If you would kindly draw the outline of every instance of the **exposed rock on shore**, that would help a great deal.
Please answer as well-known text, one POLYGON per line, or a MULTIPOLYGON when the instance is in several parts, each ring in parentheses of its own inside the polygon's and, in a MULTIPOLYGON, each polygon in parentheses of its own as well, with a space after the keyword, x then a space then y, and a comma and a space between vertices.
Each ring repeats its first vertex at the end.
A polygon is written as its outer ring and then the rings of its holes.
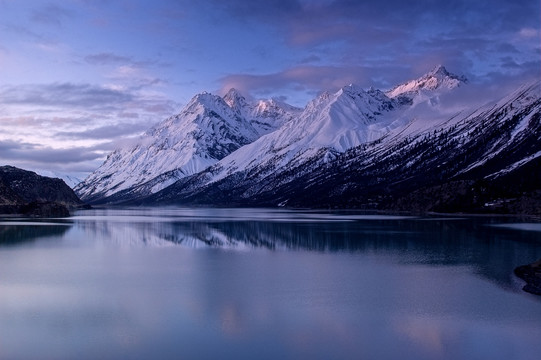
POLYGON ((527 284, 523 288, 524 291, 537 295, 541 295, 541 259, 533 263, 517 267, 514 271, 515 275, 524 280, 527 284))

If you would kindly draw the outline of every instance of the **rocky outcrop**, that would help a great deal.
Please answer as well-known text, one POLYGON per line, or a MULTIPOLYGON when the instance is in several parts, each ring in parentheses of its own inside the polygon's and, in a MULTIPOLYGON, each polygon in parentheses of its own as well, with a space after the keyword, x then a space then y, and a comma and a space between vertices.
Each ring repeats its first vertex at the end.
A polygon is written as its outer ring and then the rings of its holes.
POLYGON ((517 267, 514 271, 515 275, 524 280, 526 284, 523 288, 524 291, 537 295, 541 295, 541 259, 533 263, 517 267))
POLYGON ((0 213, 5 214, 18 214, 47 217, 69 216, 69 209, 74 209, 85 205, 77 196, 70 187, 65 184, 62 179, 44 177, 33 172, 24 170, 10 166, 2 166, 0 169, 0 213))

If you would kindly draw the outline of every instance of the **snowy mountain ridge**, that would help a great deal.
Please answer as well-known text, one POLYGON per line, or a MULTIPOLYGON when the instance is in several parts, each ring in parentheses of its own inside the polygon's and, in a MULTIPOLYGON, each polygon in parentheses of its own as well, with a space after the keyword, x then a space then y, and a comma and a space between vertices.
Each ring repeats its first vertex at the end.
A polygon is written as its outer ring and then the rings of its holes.
MULTIPOLYGON (((524 212, 532 214, 541 212, 541 83, 537 81, 522 87, 500 100, 470 111, 461 113, 424 130, 410 130, 417 124, 415 119, 403 127, 397 128, 375 141, 365 143, 329 157, 323 149, 299 161, 293 160, 284 165, 275 167, 272 162, 252 163, 249 167, 235 169, 223 177, 217 179, 212 175, 221 162, 203 172, 180 180, 169 187, 135 203, 152 204, 186 204, 211 205, 317 207, 352 207, 423 211, 524 212)), ((421 121, 425 125, 433 122, 421 121)))
POLYGON ((437 103, 433 98, 450 91, 464 83, 465 79, 451 74, 442 66, 438 66, 431 72, 417 80, 410 81, 394 89, 408 89, 402 92, 396 92, 396 96, 409 96, 410 103, 405 105, 403 100, 392 98, 380 90, 374 89, 365 90, 354 84, 343 87, 333 94, 326 92, 309 102, 301 114, 274 132, 257 140, 222 159, 209 170, 209 182, 219 181, 239 169, 246 170, 267 169, 266 172, 274 172, 289 165, 300 164, 323 152, 328 160, 337 154, 359 145, 378 140, 396 130, 404 130, 414 122, 418 123, 424 129, 428 124, 419 119, 415 109, 425 107, 431 108, 437 103))
POLYGON ((109 155, 104 163, 86 179, 75 187, 76 192, 87 201, 108 196, 113 194, 154 180, 152 186, 146 188, 145 193, 155 192, 169 185, 178 179, 201 171, 241 147, 252 142, 263 134, 273 130, 293 117, 298 109, 272 101, 261 101, 255 104, 249 103, 233 89, 223 98, 206 92, 195 95, 179 114, 165 120, 148 130, 134 146, 118 149, 109 155), (159 176, 166 173, 170 175, 166 178, 159 176))
POLYGON ((330 157, 335 153, 382 137, 392 129, 404 126, 409 120, 400 117, 394 110, 402 110, 428 102, 432 89, 435 95, 458 86, 458 77, 447 72, 444 67, 440 66, 419 79, 400 85, 395 89, 406 89, 410 104, 404 104, 404 94, 396 92, 398 99, 391 98, 384 92, 374 89, 365 90, 353 84, 343 87, 333 94, 324 93, 314 99, 302 110, 275 100, 254 100, 246 98, 235 89, 231 89, 222 97, 205 92, 195 95, 179 114, 163 121, 146 132, 135 146, 115 150, 97 170, 74 188, 79 196, 87 201, 93 201, 135 188, 139 189, 133 196, 142 196, 157 192, 184 177, 192 175, 223 160, 213 168, 214 180, 218 180, 238 169, 272 162, 275 167, 283 166, 290 161, 302 162, 325 149, 330 157), (417 99, 414 105, 412 99, 417 99))
POLYGON ((365 90, 353 84, 344 87, 333 93, 325 92, 315 98, 302 110, 274 100, 251 100, 232 88, 223 98, 207 93, 196 95, 180 114, 159 124, 145 134, 146 138, 134 148, 117 151, 94 173, 76 188, 85 201, 105 203, 141 202, 151 204, 161 203, 287 206, 320 206, 324 203, 348 206, 372 201, 365 192, 373 193, 378 200, 435 183, 477 175, 496 178, 514 173, 538 160, 540 136, 536 131, 539 127, 539 82, 532 83, 505 98, 482 107, 467 102, 461 105, 460 100, 468 97, 465 78, 451 74, 441 65, 416 80, 408 81, 385 92, 373 88, 365 90), (313 194, 326 196, 320 203, 313 194), (175 149, 170 158, 166 156, 171 147, 175 149), (136 178, 133 174, 143 174, 146 178, 136 178), (113 178, 119 186, 108 180, 113 178))

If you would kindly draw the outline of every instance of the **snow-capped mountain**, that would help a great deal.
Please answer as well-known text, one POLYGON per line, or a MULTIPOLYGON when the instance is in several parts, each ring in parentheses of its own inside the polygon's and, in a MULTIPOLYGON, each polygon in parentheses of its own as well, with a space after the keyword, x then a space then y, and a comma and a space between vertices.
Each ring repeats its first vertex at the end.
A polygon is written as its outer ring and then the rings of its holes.
POLYGON ((268 171, 266 165, 236 171, 216 181, 212 181, 212 169, 185 179, 145 200, 146 203, 170 203, 180 200, 186 204, 218 204, 308 207, 356 207, 360 206, 405 209, 448 211, 501 211, 503 204, 513 211, 518 205, 533 201, 532 212, 541 210, 540 184, 541 178, 541 84, 537 82, 522 87, 505 98, 472 111, 460 113, 422 131, 415 127, 415 119, 403 127, 393 129, 378 140, 365 143, 329 158, 323 150, 302 162, 291 162, 286 166, 268 171))
MULTIPOLYGON (((181 125, 161 123, 145 135, 154 141, 137 145, 136 150, 148 153, 132 168, 136 173, 147 166, 154 170, 151 176, 135 181, 128 165, 142 158, 133 149, 111 163, 104 174, 107 163, 81 185, 79 192, 84 199, 111 203, 132 202, 150 204, 160 203, 226 205, 305 206, 374 206, 399 207, 401 197, 433 187, 460 183, 464 189, 475 189, 479 181, 488 181, 495 184, 502 179, 516 176, 541 158, 540 114, 540 86, 538 82, 527 85, 505 98, 481 107, 456 100, 468 96, 461 93, 468 86, 465 78, 451 74, 442 66, 438 66, 429 73, 384 92, 376 89, 365 90, 355 85, 348 85, 333 93, 323 93, 309 103, 302 111, 276 101, 258 101, 248 100, 233 89, 223 98, 208 94, 199 94, 178 117, 181 124, 196 124, 198 136, 192 136, 193 130, 172 131, 181 125), (169 167, 160 166, 174 161, 155 149, 155 142, 177 147, 178 155, 188 150, 190 159, 209 159, 188 169, 179 161, 169 167), (108 174, 124 181, 121 186, 108 183, 108 174), (216 156, 217 149, 224 149, 224 144, 232 144, 216 156)), ((488 198, 489 192, 470 196, 478 200, 488 198)), ((461 191, 452 192, 456 197, 461 191)))
POLYGON ((432 96, 440 92, 448 91, 456 88, 468 82, 464 76, 459 76, 449 73, 445 67, 441 65, 438 65, 431 71, 425 75, 417 79, 408 81, 393 88, 385 93, 389 98, 398 99, 402 102, 411 102, 416 97, 425 93, 432 96))
POLYGON ((167 119, 148 130, 134 146, 118 149, 108 156, 105 163, 74 189, 83 200, 90 201, 111 196, 118 192, 138 188, 138 196, 150 194, 162 189, 183 177, 194 174, 206 168, 241 147, 254 141, 262 135, 274 130, 292 118, 300 109, 272 100, 249 102, 233 88, 223 98, 207 93, 197 94, 179 114, 167 119))
POLYGON ((389 113, 398 105, 379 90, 372 90, 366 91, 354 85, 348 85, 333 94, 324 93, 309 103, 301 114, 276 130, 243 147, 226 157, 209 169, 209 182, 220 180, 238 170, 247 171, 256 171, 275 172, 291 163, 301 163, 324 150, 329 158, 335 155, 357 145, 380 138, 396 125, 389 113))
POLYGON ((233 88, 222 98, 226 104, 234 111, 236 115, 247 120, 254 128, 257 132, 259 136, 264 135, 279 128, 294 117, 299 114, 302 110, 283 102, 273 99, 255 101, 246 99, 239 91, 233 88))
MULTIPOLYGON (((452 90, 465 81, 447 72, 444 67, 440 66, 417 80, 410 81, 396 88, 408 89, 403 92, 389 93, 395 96, 403 96, 407 93, 411 102, 407 104, 390 97, 385 93, 376 89, 365 90, 353 84, 344 87, 332 94, 325 92, 309 103, 301 114, 287 123, 277 130, 243 147, 226 157, 204 172, 206 180, 203 185, 218 181, 238 172, 247 172, 251 178, 256 174, 260 179, 268 175, 274 175, 291 168, 299 167, 315 158, 320 158, 324 162, 334 159, 337 155, 351 148, 380 139, 392 131, 401 131, 410 126, 412 121, 421 122, 415 109, 433 106, 433 98, 452 90)), ((422 123, 419 127, 426 128, 428 124, 422 123)), ((251 196, 251 191, 245 196, 251 196)))

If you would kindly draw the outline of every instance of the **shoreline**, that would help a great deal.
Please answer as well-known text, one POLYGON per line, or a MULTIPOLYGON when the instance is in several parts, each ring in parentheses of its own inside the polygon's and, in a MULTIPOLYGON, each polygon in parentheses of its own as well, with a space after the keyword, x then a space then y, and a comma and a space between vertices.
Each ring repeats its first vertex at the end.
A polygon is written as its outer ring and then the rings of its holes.
POLYGON ((526 282, 522 289, 522 290, 531 294, 541 296, 541 259, 540 259, 530 264, 520 266, 514 269, 514 274, 518 277, 526 282))

